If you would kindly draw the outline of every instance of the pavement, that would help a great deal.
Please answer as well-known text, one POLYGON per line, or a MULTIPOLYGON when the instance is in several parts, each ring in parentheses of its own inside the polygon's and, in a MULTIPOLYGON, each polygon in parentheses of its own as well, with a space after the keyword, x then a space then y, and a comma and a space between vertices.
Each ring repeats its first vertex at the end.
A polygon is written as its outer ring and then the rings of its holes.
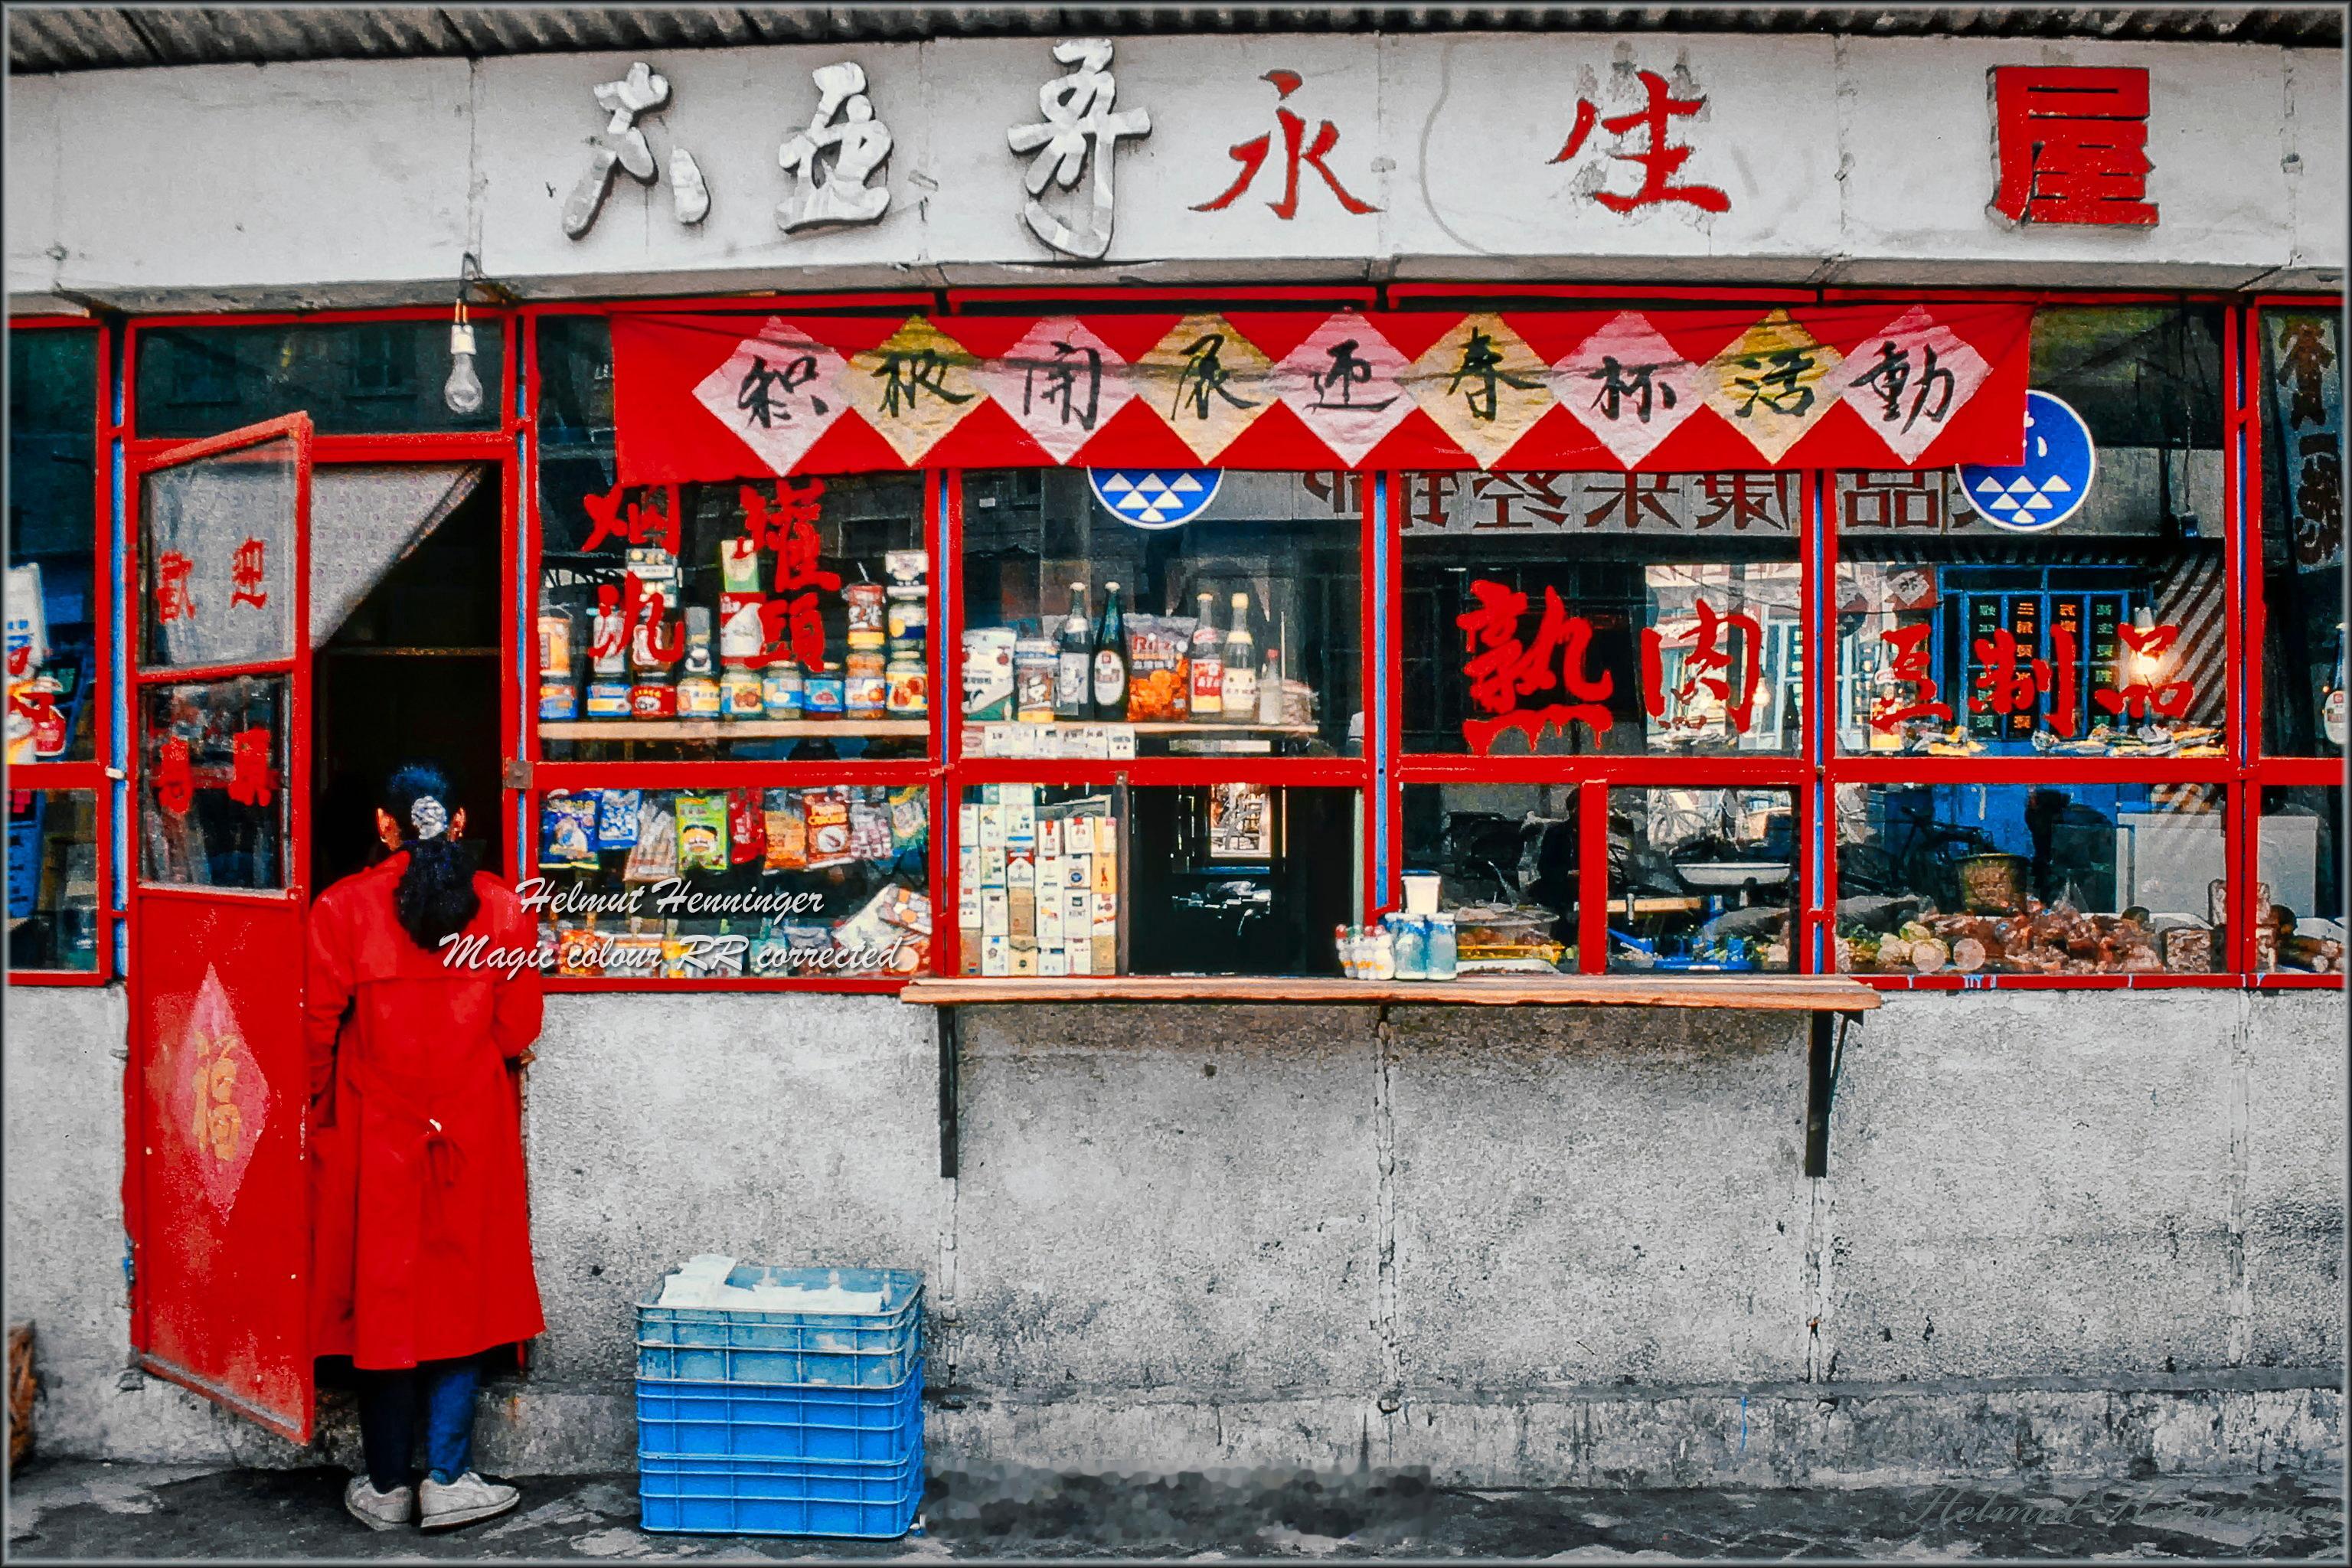
POLYGON ((1092 1477, 1016 1470, 932 1474, 917 1532, 897 1542, 654 1534, 638 1531, 634 1475, 517 1479, 524 1499, 516 1513, 447 1534, 368 1531, 342 1513, 341 1470, 226 1470, 33 1459, 9 1483, 7 1559, 12 1562, 154 1558, 760 1560, 1128 1557, 1201 1561, 1338 1557, 1696 1560, 2345 1559, 2347 1546, 2341 1474, 1787 1490, 1468 1489, 1435 1487, 1415 1475, 1192 1474, 1157 1478, 1092 1477))

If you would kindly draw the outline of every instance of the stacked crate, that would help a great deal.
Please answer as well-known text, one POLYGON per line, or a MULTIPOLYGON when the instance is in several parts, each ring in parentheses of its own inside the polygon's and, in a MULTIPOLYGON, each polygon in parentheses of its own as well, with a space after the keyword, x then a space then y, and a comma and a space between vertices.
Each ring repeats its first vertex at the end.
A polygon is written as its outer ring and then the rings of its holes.
POLYGON ((636 1400, 642 1524, 646 1531, 896 1539, 911 1529, 924 1486, 921 1339, 922 1276, 909 1271, 850 1268, 774 1268, 743 1264, 724 1274, 728 1286, 878 1294, 878 1311, 789 1310, 769 1307, 664 1305, 658 1289, 638 1306, 636 1400))

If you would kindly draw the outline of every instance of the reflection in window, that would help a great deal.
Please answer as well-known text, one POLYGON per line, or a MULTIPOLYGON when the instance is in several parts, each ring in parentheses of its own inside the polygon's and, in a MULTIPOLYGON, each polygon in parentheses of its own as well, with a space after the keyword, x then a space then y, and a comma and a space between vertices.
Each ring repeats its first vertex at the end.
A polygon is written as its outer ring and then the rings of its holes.
POLYGON ((2273 755, 2340 755, 2347 737, 2346 647, 2343 596, 2343 370, 2336 312, 2266 312, 2262 320, 2263 552, 2264 613, 2263 746, 2273 755))
POLYGON ((1844 750, 1934 754, 2221 755, 2227 680, 2218 310, 2101 308, 2042 310, 2034 323, 2033 384, 2067 401, 2089 425, 2097 452, 2097 476, 2080 510, 2051 529, 2025 533, 1991 522, 1971 506, 1950 471, 1840 473, 1830 500, 1839 532, 1837 728, 1844 750))
POLYGON ((541 799, 537 875, 519 889, 539 915, 542 939, 556 953, 556 973, 568 977, 822 979, 903 976, 928 969, 930 934, 929 791, 923 786, 812 785, 700 790, 604 789, 551 793, 541 799))
POLYGON ((1609 895, 1610 966, 1612 971, 1785 971, 1791 966, 1790 922, 1798 859, 1790 792, 1775 789, 1630 788, 1611 790, 1609 895))
POLYGON ((78 330, 11 331, 8 443, 6 759, 10 763, 92 758, 100 699, 95 699, 95 505, 96 331, 78 330))
POLYGON ((1197 787, 1049 786, 1007 784, 968 788, 959 821, 959 949, 962 973, 1049 978, 1116 974, 1332 974, 1339 972, 1332 931, 1356 916, 1363 837, 1360 794, 1352 790, 1229 784, 1197 787))
POLYGON ((98 966, 99 905, 97 813, 94 798, 89 792, 29 790, 8 791, 7 834, 7 967, 12 970, 92 972, 98 966))
POLYGON ((1361 754, 1361 476, 1188 471, 1183 481, 1210 487, 1213 498, 1174 524, 1113 511, 1079 471, 1023 470, 969 474, 964 480, 964 713, 966 754, 1024 756, 1361 754))
POLYGON ((2261 869, 2255 897, 2256 963, 2259 969, 2343 973, 2347 935, 2340 830, 2343 823, 2344 792, 2340 786, 2266 788, 2263 791, 2260 832, 2261 869))
POLYGON ((148 881, 237 889, 275 889, 284 887, 285 682, 283 677, 247 677, 211 682, 144 687, 141 705, 141 805, 142 874, 148 881))
POLYGON ((1796 473, 1700 474, 1423 474, 1404 476, 1404 741, 1407 752, 1712 754, 1794 752, 1801 740, 1801 681, 1797 528, 1802 491, 1796 473))
POLYGON ((2205 972, 2224 966, 2226 876, 2223 790, 2208 785, 1850 785, 1836 790, 1837 891, 1836 966, 1859 973, 2072 974, 2205 972))
POLYGON ((138 434, 144 437, 194 437, 213 435, 297 412, 308 413, 320 434, 410 433, 497 429, 501 416, 504 333, 495 320, 477 322, 476 372, 489 394, 474 412, 457 413, 446 406, 444 388, 451 369, 449 322, 445 319, 387 322, 318 321, 265 325, 158 327, 141 330, 137 339, 135 403, 138 434))
POLYGON ((1438 876, 1440 910, 1454 913, 1460 973, 1574 972, 1577 968, 1578 841, 1576 785, 1433 784, 1407 784, 1403 791, 1404 873, 1438 876))

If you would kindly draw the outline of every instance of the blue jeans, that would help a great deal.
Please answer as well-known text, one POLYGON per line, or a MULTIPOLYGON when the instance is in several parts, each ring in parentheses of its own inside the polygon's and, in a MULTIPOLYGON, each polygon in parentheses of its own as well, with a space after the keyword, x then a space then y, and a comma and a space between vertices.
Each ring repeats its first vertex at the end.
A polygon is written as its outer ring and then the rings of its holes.
POLYGON ((358 1403, 363 1451, 370 1481, 380 1492, 408 1485, 419 1400, 424 1405, 428 1474, 436 1482, 448 1483, 470 1468, 471 1432, 478 1375, 477 1357, 423 1363, 413 1369, 359 1372, 358 1403))

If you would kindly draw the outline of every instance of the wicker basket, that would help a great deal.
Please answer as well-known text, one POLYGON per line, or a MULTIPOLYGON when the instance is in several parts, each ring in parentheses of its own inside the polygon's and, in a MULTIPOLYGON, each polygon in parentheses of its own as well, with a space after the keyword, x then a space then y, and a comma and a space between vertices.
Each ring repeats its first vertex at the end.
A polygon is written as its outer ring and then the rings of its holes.
POLYGON ((7 1331, 8 1471, 12 1475, 32 1447, 34 1408, 37 1388, 33 1369, 33 1326, 29 1323, 11 1325, 7 1331))

